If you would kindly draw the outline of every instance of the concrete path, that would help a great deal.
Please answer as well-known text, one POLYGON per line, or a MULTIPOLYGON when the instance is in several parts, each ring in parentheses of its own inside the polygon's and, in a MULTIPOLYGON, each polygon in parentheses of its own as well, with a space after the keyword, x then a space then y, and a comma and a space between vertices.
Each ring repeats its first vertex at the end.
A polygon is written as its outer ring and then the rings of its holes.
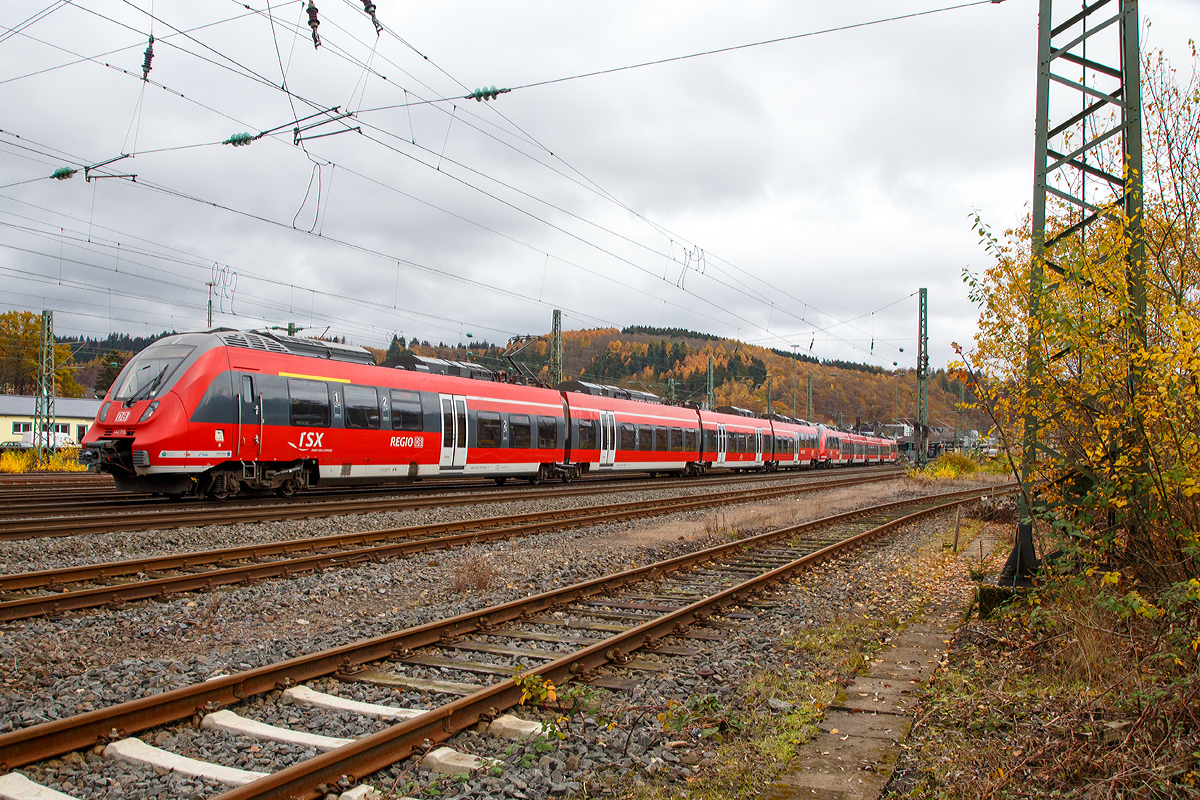
POLYGON ((762 800, 792 800, 818 798, 822 800, 876 800, 886 787, 913 722, 911 710, 948 652, 951 640, 972 600, 971 585, 951 579, 937 597, 931 598, 924 613, 879 650, 870 668, 837 695, 824 716, 819 733, 800 750, 777 780, 759 793, 762 800))

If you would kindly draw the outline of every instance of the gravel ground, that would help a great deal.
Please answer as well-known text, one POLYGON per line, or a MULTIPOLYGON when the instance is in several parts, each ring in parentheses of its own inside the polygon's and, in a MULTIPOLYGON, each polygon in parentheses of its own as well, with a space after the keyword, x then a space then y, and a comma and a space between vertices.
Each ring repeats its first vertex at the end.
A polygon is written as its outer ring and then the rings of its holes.
MULTIPOLYGON (((143 531, 123 531, 82 536, 8 541, 0 541, 0 575, 141 558, 152 556, 306 538, 525 513, 698 495, 728 490, 747 489, 782 485, 778 479, 729 485, 728 489, 679 485, 669 488, 536 500, 518 500, 391 512, 347 515, 303 520, 290 520, 143 531)), ((843 478, 839 473, 824 473, 814 477, 843 478)), ((796 478, 813 477, 813 473, 796 473, 796 478)))
MULTIPOLYGON (((929 487, 904 481, 881 486, 826 491, 796 499, 658 519, 650 522, 604 525, 303 576, 220 592, 10 625, 0 631, 0 732, 19 728, 384 633, 695 550, 740 535, 874 503, 928 493, 929 487)), ((828 562, 791 585, 774 609, 755 608, 718 642, 702 642, 699 655, 671 658, 668 672, 640 672, 634 692, 605 694, 606 710, 576 727, 564 742, 513 745, 470 732, 450 742, 458 749, 505 760, 501 774, 448 783, 443 790, 476 797, 541 797, 640 782, 654 775, 671 779, 692 777, 713 754, 702 744, 671 747, 655 716, 637 708, 710 693, 729 698, 749 670, 768 669, 790 657, 779 638, 789 630, 823 623, 844 612, 908 617, 920 599, 907 566, 939 535, 933 523, 924 523, 886 544, 871 546, 868 560, 828 562)), ((446 509, 371 516, 168 532, 184 536, 181 546, 157 533, 124 533, 86 537, 87 553, 70 552, 71 540, 57 540, 43 558, 5 548, 5 556, 33 564, 119 559, 113 552, 201 549, 237 541, 319 535, 351 525, 363 529, 504 512, 499 505, 472 509, 446 509)), ((96 765, 94 752, 24 769, 31 778, 80 798, 209 796, 213 785, 110 762, 96 765)), ((199 730, 186 723, 142 737, 174 751, 244 768, 278 766, 306 756, 304 749, 249 741, 199 730)), ((369 734, 383 723, 293 707, 273 692, 238 709, 239 713, 273 724, 297 726, 329 735, 369 734)), ((326 679, 313 682, 313 688, 361 700, 420 709, 445 698, 326 679)), ((381 789, 433 781, 409 760, 371 779, 381 789)), ((407 673, 467 682, 469 675, 410 666, 407 673)), ((457 651, 446 655, 461 659, 476 655, 457 651)), ((668 643, 696 647, 694 639, 668 643)), ((941 482, 938 492, 956 488, 941 482)))

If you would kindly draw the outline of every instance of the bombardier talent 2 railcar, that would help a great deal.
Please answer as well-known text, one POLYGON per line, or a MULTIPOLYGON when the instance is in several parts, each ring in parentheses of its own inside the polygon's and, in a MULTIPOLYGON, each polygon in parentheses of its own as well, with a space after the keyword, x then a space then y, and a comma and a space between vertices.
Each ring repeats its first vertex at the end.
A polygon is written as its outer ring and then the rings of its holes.
POLYGON ((568 481, 584 473, 628 471, 699 474, 711 469, 752 470, 894 462, 898 455, 893 441, 857 436, 848 447, 849 436, 798 421, 690 409, 618 396, 622 390, 574 382, 552 389, 375 366, 371 354, 360 348, 257 331, 218 330, 165 336, 132 359, 112 385, 83 443, 81 458, 94 471, 111 473, 120 489, 174 496, 207 494, 219 499, 247 490, 273 490, 285 496, 314 485, 357 485, 407 481, 430 476, 490 477, 500 483, 513 476, 537 482, 554 476, 568 481))

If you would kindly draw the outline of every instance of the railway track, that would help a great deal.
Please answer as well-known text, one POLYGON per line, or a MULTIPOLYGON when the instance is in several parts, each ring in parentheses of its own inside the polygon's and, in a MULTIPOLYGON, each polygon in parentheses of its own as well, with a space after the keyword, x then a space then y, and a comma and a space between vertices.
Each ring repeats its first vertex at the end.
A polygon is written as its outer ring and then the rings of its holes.
POLYGON ((552 531, 772 499, 795 494, 878 482, 892 477, 886 474, 872 473, 682 497, 586 506, 292 540, 0 576, 0 621, 8 621, 195 591, 209 591, 217 587, 283 577, 485 541, 514 538, 552 531))
MULTIPOLYGON (((522 690, 513 676, 516 668, 562 686, 568 682, 605 684, 601 672, 656 669, 696 648, 687 646, 722 635, 713 616, 753 601, 772 585, 822 561, 873 540, 906 523, 998 490, 994 487, 885 504, 788 527, 555 590, 86 713, 0 735, 0 765, 5 771, 100 745, 105 756, 209 777, 231 787, 219 799, 319 797, 424 750, 426 761, 451 755, 431 747, 484 720, 500 731, 499 713, 519 703, 522 690), (220 764, 168 760, 172 754, 148 744, 132 734, 195 717, 204 730, 236 731, 263 741, 305 742, 320 753, 266 774, 220 764), (323 705, 376 716, 389 724, 361 738, 305 738, 307 731, 250 724, 233 709, 248 699, 275 691, 287 693, 290 703, 323 705), (416 709, 348 703, 305 686, 304 681, 332 678, 426 693, 416 709)), ((451 771, 485 770, 492 764, 463 755, 451 771)), ((529 735, 531 723, 514 723, 518 735, 529 735)))
MULTIPOLYGON (((26 509, 10 516, 0 513, 0 540, 11 540, 68 536, 100 533, 309 518, 497 502, 583 496, 622 491, 667 488, 673 486, 700 487, 764 481, 829 480, 831 475, 849 474, 840 470, 836 473, 768 473, 666 481, 646 480, 592 481, 564 486, 503 488, 492 486, 486 492, 442 484, 433 491, 398 496, 394 490, 385 496, 309 498, 300 495, 285 502, 248 503, 174 504, 168 508, 134 508, 125 513, 115 513, 112 504, 104 504, 102 510, 71 513, 59 511, 53 506, 43 506, 36 515, 26 509)), ((900 470, 869 466, 854 473, 893 476, 901 474, 900 470)))

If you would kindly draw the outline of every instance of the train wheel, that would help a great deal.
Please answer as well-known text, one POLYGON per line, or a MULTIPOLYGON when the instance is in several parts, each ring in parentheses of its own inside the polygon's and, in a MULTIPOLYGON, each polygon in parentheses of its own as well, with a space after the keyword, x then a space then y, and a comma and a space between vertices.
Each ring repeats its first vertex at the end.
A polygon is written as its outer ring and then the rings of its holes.
POLYGON ((505 484, 507 480, 507 476, 498 476, 493 479, 497 486, 501 486, 505 484))
POLYGON ((291 479, 287 479, 275 490, 276 494, 282 497, 292 497, 296 492, 296 487, 295 482, 291 479))
POLYGON ((217 500, 224 500, 237 493, 239 486, 238 482, 230 473, 224 472, 219 472, 213 476, 213 480, 206 494, 212 499, 217 500))

